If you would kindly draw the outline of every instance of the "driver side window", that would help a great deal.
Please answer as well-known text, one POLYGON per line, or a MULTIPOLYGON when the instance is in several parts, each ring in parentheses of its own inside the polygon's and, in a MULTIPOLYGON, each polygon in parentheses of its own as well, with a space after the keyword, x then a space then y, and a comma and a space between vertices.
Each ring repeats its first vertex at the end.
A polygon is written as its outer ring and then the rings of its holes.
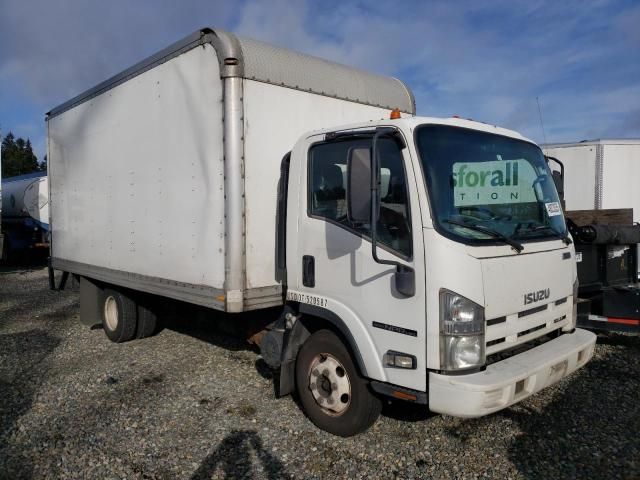
MULTIPOLYGON (((371 139, 351 139, 317 144, 310 149, 308 174, 309 216, 329 221, 366 238, 370 238, 370 225, 353 225, 347 218, 346 193, 347 171, 347 160, 349 152, 352 148, 371 148, 371 139)), ((402 152, 392 139, 380 139, 381 195, 380 216, 377 229, 379 245, 405 258, 411 257, 412 251, 410 213, 402 152)))

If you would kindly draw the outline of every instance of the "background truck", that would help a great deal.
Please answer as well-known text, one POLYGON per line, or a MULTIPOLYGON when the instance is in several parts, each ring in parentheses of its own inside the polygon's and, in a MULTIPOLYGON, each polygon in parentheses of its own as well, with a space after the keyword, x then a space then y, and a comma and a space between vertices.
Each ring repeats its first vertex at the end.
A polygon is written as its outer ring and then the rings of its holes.
MULTIPOLYGON (((545 155, 556 158, 564 164, 564 197, 567 211, 585 210, 618 209, 632 208, 633 212, 632 222, 640 222, 640 191, 637 182, 640 177, 640 139, 600 139, 571 143, 542 145, 545 155)), ((640 278, 640 270, 637 277, 640 278)))
POLYGON ((47 113, 52 245, 51 266, 80 277, 80 316, 85 325, 101 324, 110 340, 121 342, 153 334, 160 298, 176 299, 220 311, 217 318, 234 326, 246 321, 241 312, 261 309, 264 331, 258 336, 264 361, 279 372, 279 395, 297 392, 305 412, 316 425, 337 435, 353 435, 369 427, 381 412, 381 397, 388 396, 428 406, 432 411, 472 418, 500 410, 533 394, 583 366, 592 356, 596 335, 575 327, 576 267, 557 193, 540 148, 513 131, 467 120, 416 117, 412 93, 402 82, 243 38, 220 30, 203 29, 47 113))
POLYGON ((46 172, 36 172, 7 178, 1 181, 2 188, 0 197, 2 202, 1 217, 1 222, 4 239, 1 259, 6 260, 17 256, 28 257, 32 260, 39 255, 44 259, 48 251, 49 207, 48 178, 46 172))
POLYGON ((545 145, 543 149, 548 157, 551 168, 560 179, 571 234, 576 243, 577 270, 579 281, 578 325, 586 329, 635 332, 640 332, 640 293, 638 256, 640 240, 640 227, 637 222, 640 209, 640 195, 635 185, 640 173, 640 139, 608 139, 563 144, 545 145))
POLYGON ((636 276, 638 260, 637 246, 640 242, 640 226, 632 222, 633 209, 604 209, 602 210, 587 210, 567 212, 571 234, 576 243, 577 270, 579 279, 578 324, 584 328, 615 331, 640 332, 640 286, 636 276))

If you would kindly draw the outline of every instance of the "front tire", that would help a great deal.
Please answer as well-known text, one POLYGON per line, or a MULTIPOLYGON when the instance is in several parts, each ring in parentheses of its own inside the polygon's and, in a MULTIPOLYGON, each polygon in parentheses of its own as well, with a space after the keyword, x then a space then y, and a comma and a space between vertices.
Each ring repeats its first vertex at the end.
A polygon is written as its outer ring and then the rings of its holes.
POLYGON ((360 376, 347 349, 339 337, 329 330, 320 330, 311 335, 301 348, 298 354, 296 364, 296 382, 299 398, 307 415, 316 426, 335 435, 346 437, 358 434, 369 428, 376 420, 380 414, 382 403, 369 389, 368 382, 360 376))
POLYGON ((136 302, 119 291, 111 289, 105 289, 103 294, 102 311, 103 328, 107 336, 112 342, 119 343, 125 342, 133 339, 136 335, 137 323, 137 307, 136 302))

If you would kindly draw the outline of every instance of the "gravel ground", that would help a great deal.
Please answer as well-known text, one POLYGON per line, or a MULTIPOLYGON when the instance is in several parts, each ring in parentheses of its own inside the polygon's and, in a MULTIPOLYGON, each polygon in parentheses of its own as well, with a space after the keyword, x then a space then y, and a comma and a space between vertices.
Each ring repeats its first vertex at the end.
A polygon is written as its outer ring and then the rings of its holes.
POLYGON ((351 439, 339 439, 317 429, 306 419, 293 398, 274 399, 272 377, 257 353, 248 345, 217 333, 210 322, 191 321, 187 312, 154 337, 124 344, 111 344, 101 330, 84 327, 78 322, 78 292, 73 289, 60 293, 47 290, 46 269, 9 269, 0 269, 0 478, 141 478, 146 479, 263 478, 640 478, 640 449, 640 336, 612 334, 599 337, 594 360, 578 373, 514 407, 482 419, 468 420, 432 415, 404 403, 387 405, 380 420, 366 433, 351 439))

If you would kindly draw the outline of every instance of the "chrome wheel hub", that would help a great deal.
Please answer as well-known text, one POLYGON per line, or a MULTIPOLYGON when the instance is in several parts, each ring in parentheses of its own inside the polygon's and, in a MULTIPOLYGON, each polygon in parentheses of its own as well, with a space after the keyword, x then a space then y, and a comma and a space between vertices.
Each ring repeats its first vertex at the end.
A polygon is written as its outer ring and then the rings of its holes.
POLYGON ((312 361, 309 373, 309 387, 314 398, 318 405, 324 409, 326 413, 337 416, 343 413, 349 405, 351 400, 351 387, 349 379, 345 369, 339 361, 331 355, 326 353, 323 353, 316 356, 312 361))
POLYGON ((118 325, 118 309, 116 300, 113 296, 109 296, 105 301, 104 306, 104 316, 107 326, 111 331, 115 331, 118 325))

